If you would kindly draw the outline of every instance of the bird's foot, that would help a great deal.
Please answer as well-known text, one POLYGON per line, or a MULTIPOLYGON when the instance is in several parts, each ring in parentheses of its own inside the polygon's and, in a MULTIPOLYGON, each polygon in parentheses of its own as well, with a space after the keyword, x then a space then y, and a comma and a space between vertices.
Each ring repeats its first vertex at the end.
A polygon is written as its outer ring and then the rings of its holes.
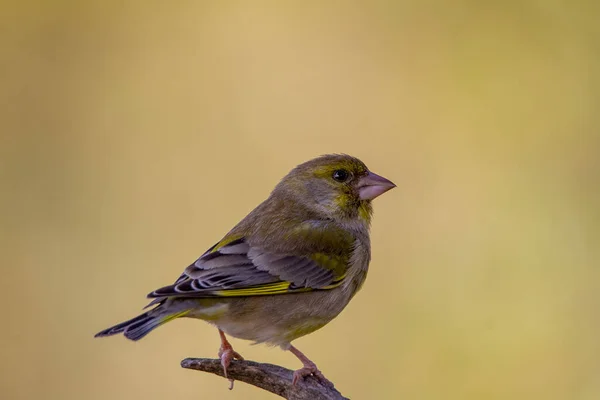
POLYGON ((227 377, 227 370, 232 360, 239 360, 241 361, 245 359, 229 345, 230 346, 222 346, 219 350, 218 355, 221 361, 221 365, 223 366, 225 377, 227 377))
POLYGON ((327 387, 334 388, 334 384, 325 377, 322 373, 317 367, 316 364, 309 359, 301 352, 296 348, 294 346, 290 346, 289 350, 295 355, 296 355, 303 364, 303 368, 295 371, 293 375, 292 385, 296 385, 299 380, 311 375, 315 377, 320 383, 327 387))
POLYGON ((230 385, 229 389, 231 390, 233 389, 234 381, 233 379, 229 379, 227 374, 227 370, 232 360, 238 360, 242 361, 244 359, 238 352, 234 351, 233 347, 227 340, 222 332, 220 330, 222 341, 221 346, 218 353, 219 358, 223 367, 224 372, 224 376, 230 381, 230 385))
POLYGON ((292 385, 296 385, 299 380, 303 379, 308 376, 314 376, 320 382, 324 385, 328 387, 333 388, 334 384, 325 377, 322 373, 316 366, 313 362, 306 364, 300 369, 294 371, 293 376, 292 385))

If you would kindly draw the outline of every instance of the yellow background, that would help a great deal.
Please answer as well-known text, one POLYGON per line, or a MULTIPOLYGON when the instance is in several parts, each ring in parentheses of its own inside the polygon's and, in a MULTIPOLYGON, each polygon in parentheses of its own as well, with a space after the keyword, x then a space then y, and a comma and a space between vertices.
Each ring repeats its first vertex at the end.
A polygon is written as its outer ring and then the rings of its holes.
MULTIPOLYGON (((352 399, 600 399, 600 34, 598 1, 525 1, 323 2, 235 2, 81 1, 2 2, 0 11, 0 183, 3 312, 0 333, 0 396, 4 399, 259 399, 275 397, 241 383, 230 393, 224 379, 178 367, 186 356, 215 356, 220 342, 215 329, 199 321, 179 319, 135 344, 120 337, 92 339, 97 331, 138 314, 148 292, 170 282, 267 195, 275 184, 292 166, 323 153, 342 152, 358 156, 374 171, 393 180, 399 187, 376 200, 372 231, 373 257, 368 283, 341 316, 325 328, 295 343, 352 399)), ((236 349, 247 358, 297 368, 300 364, 290 353, 233 340, 236 349)))

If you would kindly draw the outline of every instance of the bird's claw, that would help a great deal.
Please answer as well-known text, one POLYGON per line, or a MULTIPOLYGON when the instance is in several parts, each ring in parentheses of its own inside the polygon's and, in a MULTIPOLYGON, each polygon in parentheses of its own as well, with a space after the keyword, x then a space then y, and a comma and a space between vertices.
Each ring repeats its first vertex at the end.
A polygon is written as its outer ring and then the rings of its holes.
POLYGON ((220 359, 221 363, 223 367, 224 373, 225 378, 229 380, 230 384, 229 389, 232 390, 234 385, 234 380, 229 378, 228 379, 227 370, 232 360, 239 360, 241 361, 245 359, 237 352, 236 353, 228 342, 227 345, 222 345, 219 350, 218 355, 220 359))
POLYGON ((305 364, 303 368, 294 371, 293 376, 292 385, 296 385, 299 380, 311 375, 315 377, 320 383, 327 387, 332 388, 334 387, 334 384, 325 377, 322 373, 316 366, 313 362, 310 364, 305 364))

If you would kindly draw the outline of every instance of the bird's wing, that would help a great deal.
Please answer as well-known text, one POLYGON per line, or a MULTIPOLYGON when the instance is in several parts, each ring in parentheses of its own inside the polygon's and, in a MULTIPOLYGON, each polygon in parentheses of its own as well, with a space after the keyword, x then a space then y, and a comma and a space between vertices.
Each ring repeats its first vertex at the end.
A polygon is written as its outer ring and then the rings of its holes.
POLYGON ((153 298, 180 297, 193 297, 197 298, 266 295, 329 289, 339 286, 345 277, 349 262, 351 248, 340 248, 348 245, 348 239, 329 251, 326 241, 321 241, 321 246, 317 246, 314 252, 308 252, 309 256, 290 255, 283 252, 268 252, 257 246, 251 246, 245 238, 230 238, 226 237, 187 268, 182 276, 173 284, 156 290, 147 296, 153 298))

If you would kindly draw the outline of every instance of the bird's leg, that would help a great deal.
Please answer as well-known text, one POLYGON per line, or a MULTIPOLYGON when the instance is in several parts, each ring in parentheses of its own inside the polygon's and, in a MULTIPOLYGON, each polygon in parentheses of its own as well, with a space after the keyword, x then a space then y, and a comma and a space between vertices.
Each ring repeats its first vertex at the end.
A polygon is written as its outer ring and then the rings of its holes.
POLYGON ((334 384, 325 377, 313 362, 300 351, 292 345, 290 345, 289 349, 303 364, 303 368, 295 371, 293 375, 293 379, 292 384, 295 385, 299 380, 311 375, 315 376, 320 382, 329 387, 333 388, 334 384))
MULTIPOLYGON (((240 360, 245 360, 240 354, 233 350, 232 345, 228 341, 223 331, 218 329, 221 340, 221 345, 219 350, 218 355, 221 361, 221 365, 223 366, 225 378, 228 378, 227 373, 227 369, 233 359, 240 360)), ((233 389, 234 380, 229 378, 230 384, 229 390, 233 389)))

